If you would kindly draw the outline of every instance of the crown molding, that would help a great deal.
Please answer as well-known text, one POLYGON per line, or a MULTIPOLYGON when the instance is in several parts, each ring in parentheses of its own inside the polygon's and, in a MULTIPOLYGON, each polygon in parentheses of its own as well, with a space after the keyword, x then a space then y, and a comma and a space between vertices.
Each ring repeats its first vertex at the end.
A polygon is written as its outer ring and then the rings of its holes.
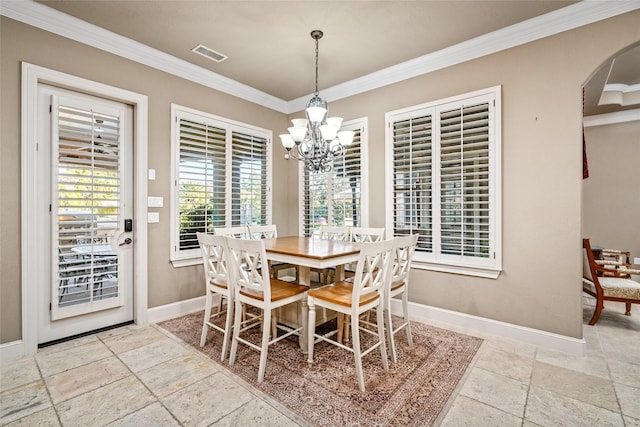
MULTIPOLYGON (((520 45, 635 10, 640 8, 640 0, 603 1, 584 0, 563 8, 423 56, 407 61, 323 90, 323 98, 328 101, 334 101, 385 86, 520 45)), ((286 114, 303 110, 312 94, 286 101, 157 50, 33 1, 5 1, 0 2, 0 14, 27 24, 157 69, 211 88, 286 114)))
POLYGON ((583 118, 583 123, 584 127, 589 127, 607 125, 636 121, 640 121, 640 109, 635 109, 631 110, 627 110, 618 112, 587 116, 583 118))
POLYGON ((0 14, 24 23, 148 66, 251 102, 287 114, 287 105, 286 101, 193 64, 102 28, 30 0, 28 1, 1 1, 0 6, 0 14))
MULTIPOLYGON (((322 97, 328 102, 334 101, 388 85, 491 54, 566 31, 638 9, 640 9, 640 1, 601 1, 585 0, 557 10, 466 41, 449 47, 378 71, 332 87, 322 90, 322 97)), ((290 112, 303 110, 312 94, 289 101, 290 112)))

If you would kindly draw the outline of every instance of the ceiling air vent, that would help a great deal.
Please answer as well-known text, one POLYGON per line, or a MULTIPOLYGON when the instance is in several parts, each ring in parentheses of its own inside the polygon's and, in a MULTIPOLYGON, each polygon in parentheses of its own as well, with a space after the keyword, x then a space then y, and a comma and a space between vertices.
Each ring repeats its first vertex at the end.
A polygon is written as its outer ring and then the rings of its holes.
POLYGON ((227 57, 227 56, 213 50, 201 44, 200 44, 192 49, 193 52, 203 56, 218 63, 224 61, 227 57))

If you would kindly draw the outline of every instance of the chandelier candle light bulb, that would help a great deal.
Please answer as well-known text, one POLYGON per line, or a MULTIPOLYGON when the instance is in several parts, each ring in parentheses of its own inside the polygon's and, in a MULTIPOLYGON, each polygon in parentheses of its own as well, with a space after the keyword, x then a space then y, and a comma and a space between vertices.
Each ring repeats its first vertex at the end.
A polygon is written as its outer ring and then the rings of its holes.
POLYGON ((315 41, 316 48, 315 53, 315 90, 314 95, 307 104, 305 111, 306 119, 292 119, 293 127, 288 128, 289 133, 280 135, 282 145, 287 151, 285 158, 292 158, 306 162, 305 166, 309 171, 320 172, 327 172, 331 170, 334 158, 344 155, 345 147, 352 144, 355 132, 346 130, 340 131, 343 119, 339 117, 327 117, 328 110, 327 103, 319 96, 318 85, 318 41, 323 35, 322 31, 316 30, 311 32, 311 36, 315 41))

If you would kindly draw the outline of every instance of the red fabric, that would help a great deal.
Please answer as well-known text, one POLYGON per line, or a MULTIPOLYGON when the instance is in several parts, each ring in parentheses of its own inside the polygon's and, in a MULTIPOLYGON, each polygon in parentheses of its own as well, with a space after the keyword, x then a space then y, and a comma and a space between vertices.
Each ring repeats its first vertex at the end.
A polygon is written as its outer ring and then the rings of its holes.
POLYGON ((586 149, 586 143, 584 135, 584 128, 583 131, 583 179, 585 179, 589 177, 588 165, 586 149))

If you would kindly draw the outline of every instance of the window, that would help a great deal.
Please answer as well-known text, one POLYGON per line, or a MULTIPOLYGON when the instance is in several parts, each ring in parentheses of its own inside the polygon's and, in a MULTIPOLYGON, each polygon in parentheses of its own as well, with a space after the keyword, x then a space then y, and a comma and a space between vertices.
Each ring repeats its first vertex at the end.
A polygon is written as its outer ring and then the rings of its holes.
POLYGON ((174 169, 172 197, 172 261, 179 266, 181 260, 199 260, 200 254, 196 232, 212 232, 214 227, 234 226, 271 223, 270 210, 271 131, 265 130, 176 105, 172 105, 172 148, 174 169))
POLYGON ((366 132, 367 120, 364 118, 342 123, 342 129, 355 131, 353 144, 346 148, 345 155, 335 160, 331 171, 327 173, 310 172, 304 169, 302 161, 300 167, 300 202, 301 220, 300 225, 301 233, 306 236, 310 236, 322 224, 358 226, 366 225, 368 221, 366 174, 366 132))
POLYGON ((394 236, 415 233, 420 235, 414 259, 416 267, 442 271, 496 278, 501 268, 500 142, 500 86, 439 101, 392 112, 386 114, 387 133, 386 140, 387 201, 387 230, 392 230, 394 236))

